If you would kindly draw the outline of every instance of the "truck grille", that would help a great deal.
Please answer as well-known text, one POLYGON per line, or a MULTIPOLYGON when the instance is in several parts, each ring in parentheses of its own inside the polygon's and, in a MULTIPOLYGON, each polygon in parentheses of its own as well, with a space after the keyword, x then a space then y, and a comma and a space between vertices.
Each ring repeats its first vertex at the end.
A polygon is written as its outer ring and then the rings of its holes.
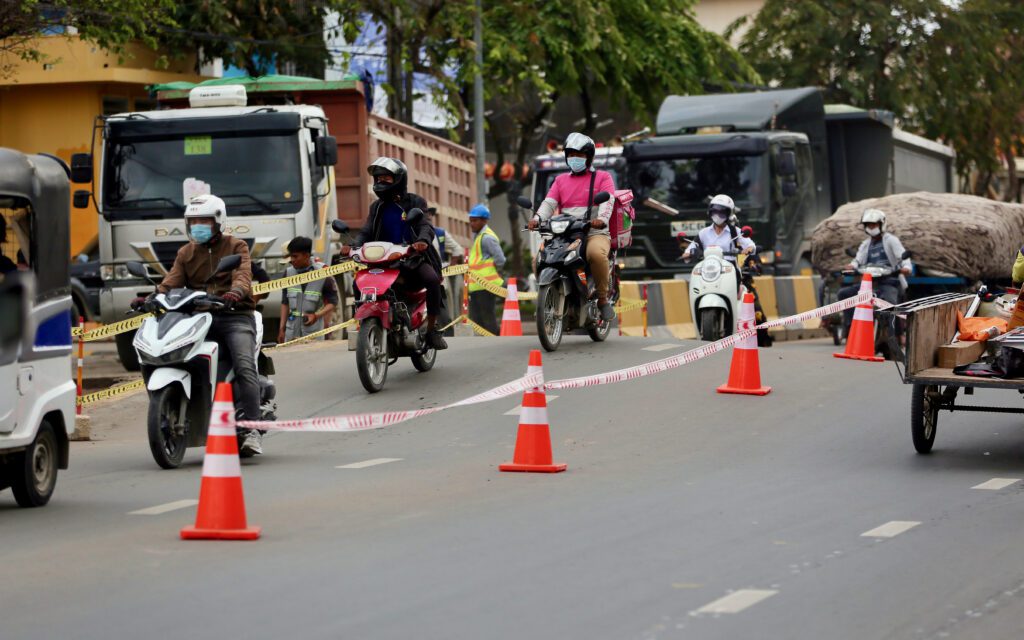
POLYGON ((156 256, 160 263, 169 271, 172 267, 177 254, 178 250, 188 242, 186 241, 162 241, 160 242, 152 242, 151 245, 156 256))

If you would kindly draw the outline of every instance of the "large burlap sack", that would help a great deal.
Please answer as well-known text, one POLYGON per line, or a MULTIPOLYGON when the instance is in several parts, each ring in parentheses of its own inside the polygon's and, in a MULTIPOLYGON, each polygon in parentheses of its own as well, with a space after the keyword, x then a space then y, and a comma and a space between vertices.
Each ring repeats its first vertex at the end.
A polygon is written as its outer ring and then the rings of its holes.
POLYGON ((845 253, 847 247, 856 248, 866 237, 859 222, 863 209, 876 208, 885 212, 887 220, 886 230, 896 235, 913 254, 913 262, 926 272, 951 274, 977 280, 998 278, 1008 279, 1018 251, 1024 243, 1024 205, 1004 203, 970 195, 915 192, 864 200, 839 207, 835 214, 818 225, 812 235, 812 263, 819 272, 840 271, 851 261, 845 253))

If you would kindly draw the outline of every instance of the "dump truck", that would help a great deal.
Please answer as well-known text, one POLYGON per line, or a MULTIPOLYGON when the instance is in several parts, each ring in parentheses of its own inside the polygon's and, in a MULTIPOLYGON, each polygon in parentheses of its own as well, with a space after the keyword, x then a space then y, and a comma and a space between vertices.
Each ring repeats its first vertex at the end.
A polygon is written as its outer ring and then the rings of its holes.
MULTIPOLYGON (((74 194, 76 206, 85 207, 92 198, 99 213, 99 246, 101 278, 100 317, 106 323, 123 319, 132 298, 149 293, 152 286, 128 273, 126 262, 142 260, 157 279, 169 270, 180 247, 188 241, 182 215, 186 201, 195 194, 209 192, 224 198, 228 209, 227 232, 247 241, 252 257, 274 279, 284 276, 285 242, 298 235, 314 238, 314 252, 328 263, 335 237, 329 227, 337 217, 354 227, 363 223, 374 194, 366 167, 377 155, 400 157, 410 169, 409 188, 437 207, 441 224, 462 241, 471 235, 466 214, 476 199, 474 151, 372 112, 361 82, 355 79, 332 81, 286 76, 210 80, 201 84, 175 83, 153 87, 159 106, 157 111, 124 113, 97 119, 94 135, 95 154, 76 154, 72 159, 72 180, 93 185, 74 194)), ((138 368, 130 332, 116 335, 119 358, 130 371, 138 368)), ((263 308, 264 320, 275 336, 280 305, 272 302, 263 308)))
POLYGON ((810 270, 810 237, 814 227, 845 203, 897 192, 916 191, 950 192, 954 184, 954 155, 949 147, 894 129, 893 113, 880 110, 866 110, 844 105, 825 105, 820 91, 815 88, 697 96, 670 96, 664 101, 657 116, 655 136, 623 146, 626 185, 634 191, 637 216, 633 229, 634 244, 624 259, 624 278, 682 278, 691 268, 680 261, 679 233, 694 234, 708 224, 705 207, 709 197, 720 192, 730 195, 738 204, 740 224, 752 226, 756 243, 762 247, 762 259, 781 275, 810 270))

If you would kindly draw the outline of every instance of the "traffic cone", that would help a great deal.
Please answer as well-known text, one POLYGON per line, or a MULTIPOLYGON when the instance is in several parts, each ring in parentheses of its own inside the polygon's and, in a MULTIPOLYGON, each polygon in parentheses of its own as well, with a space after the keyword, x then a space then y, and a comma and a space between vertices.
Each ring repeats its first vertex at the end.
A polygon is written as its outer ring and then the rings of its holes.
MULTIPOLYGON (((499 465, 499 471, 520 472, 533 472, 554 473, 567 470, 567 463, 552 463, 552 451, 546 407, 546 396, 542 384, 524 392, 515 449, 512 462, 499 465)), ((527 375, 542 371, 542 359, 540 350, 531 350, 527 375)))
MULTIPOLYGON (((885 359, 875 355, 875 342, 873 312, 873 303, 869 299, 867 303, 856 305, 854 313, 844 353, 833 353, 834 357, 874 362, 881 362, 885 359)), ((870 274, 864 273, 859 293, 872 293, 872 278, 870 274)))
POLYGON ((507 295, 504 304, 502 320, 499 335, 503 337, 510 336, 523 336, 522 331, 518 299, 517 287, 515 278, 509 278, 507 289, 507 295))
POLYGON ((232 386, 228 383, 218 383, 208 432, 206 453, 204 459, 199 503, 195 526, 184 527, 180 533, 181 539, 205 539, 254 540, 260 536, 261 527, 247 527, 234 416, 235 410, 232 395, 232 386))
MULTIPOLYGON (((735 343, 728 382, 717 388, 717 392, 722 393, 740 394, 764 396, 771 392, 771 387, 762 387, 760 378, 757 339, 756 334, 752 334, 735 343)), ((738 325, 738 330, 754 329, 756 325, 755 316, 755 301, 752 293, 745 293, 740 308, 740 315, 738 325)))

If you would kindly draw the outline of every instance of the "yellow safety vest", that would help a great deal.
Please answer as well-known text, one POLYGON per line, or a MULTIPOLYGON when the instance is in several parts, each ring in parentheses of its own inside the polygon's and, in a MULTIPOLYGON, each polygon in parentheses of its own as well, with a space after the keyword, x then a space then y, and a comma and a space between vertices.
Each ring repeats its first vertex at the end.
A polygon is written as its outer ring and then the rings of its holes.
MULTIPOLYGON (((475 239, 469 253, 469 270, 476 277, 489 283, 501 287, 502 279, 498 272, 493 259, 483 259, 482 242, 485 233, 498 240, 498 236, 486 225, 475 239)), ((471 278, 468 287, 470 292, 485 290, 483 286, 471 278)))

